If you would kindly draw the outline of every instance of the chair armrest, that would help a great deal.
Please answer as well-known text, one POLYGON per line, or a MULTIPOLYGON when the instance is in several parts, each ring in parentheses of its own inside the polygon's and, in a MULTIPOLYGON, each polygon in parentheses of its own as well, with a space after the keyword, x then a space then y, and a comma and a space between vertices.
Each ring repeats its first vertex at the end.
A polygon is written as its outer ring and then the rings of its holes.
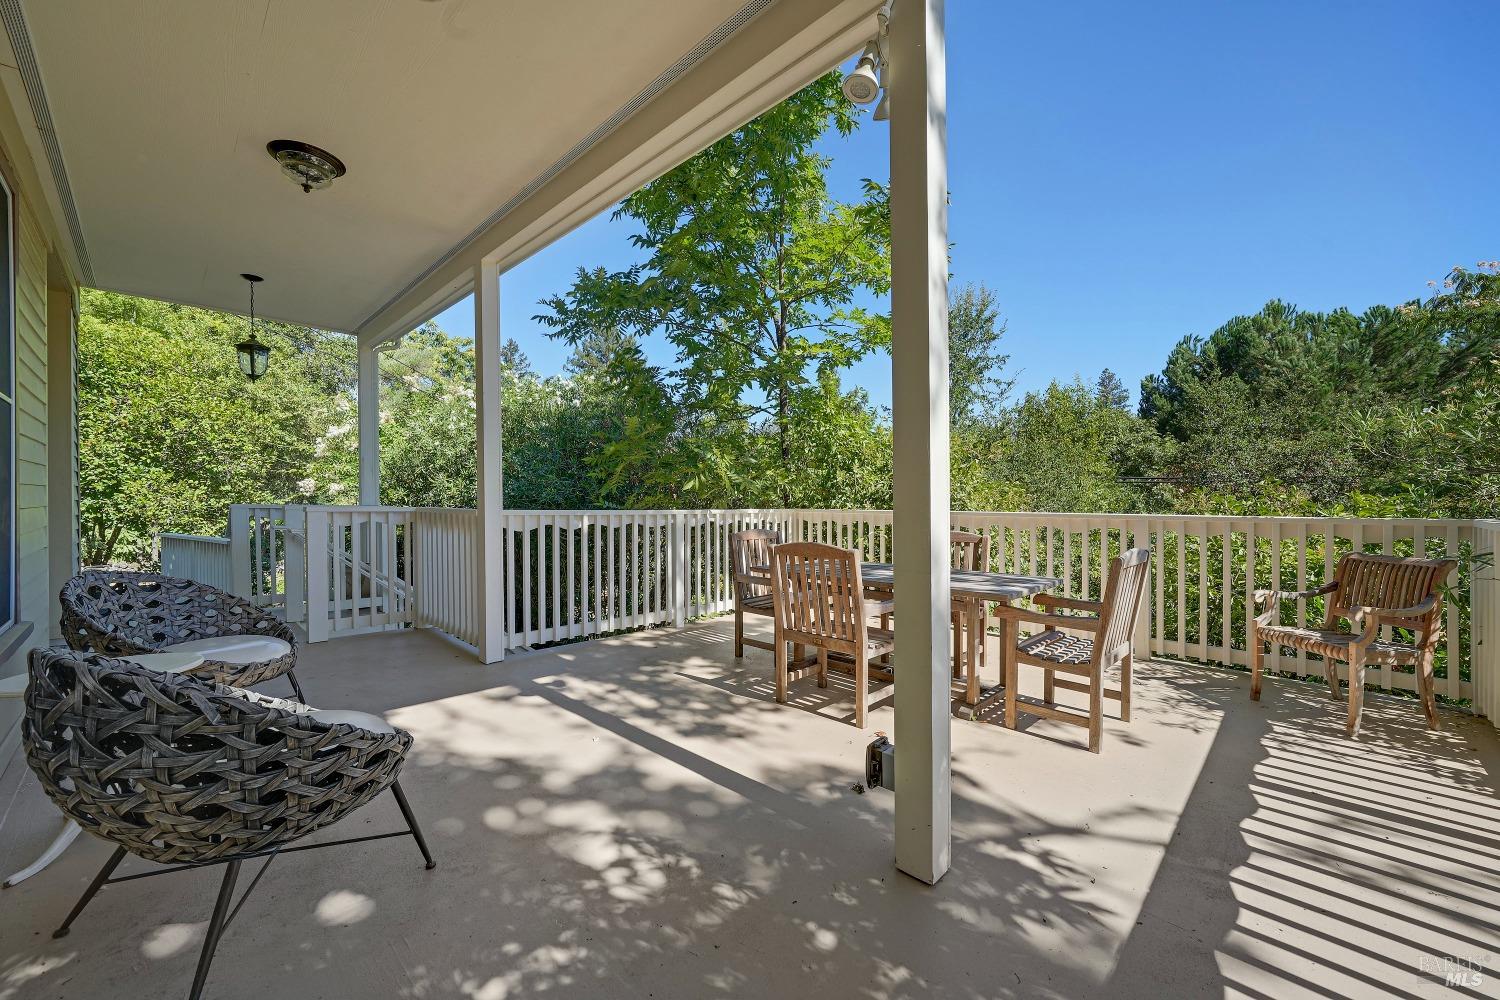
POLYGON ((1050 610, 1056 608, 1066 609, 1085 612, 1097 615, 1102 613, 1102 601, 1094 601, 1047 594, 1038 594, 1033 599, 1034 603, 1043 608, 1050 610))
POLYGON ((1271 624, 1276 617, 1280 602, 1284 599, 1291 600, 1304 599, 1328 594, 1337 590, 1339 584, 1335 581, 1317 588, 1305 591, 1296 592, 1262 589, 1253 590, 1253 598, 1255 605, 1265 604, 1264 611, 1253 619, 1257 626, 1263 627, 1271 624))
POLYGON ((993 610, 991 617, 1011 622, 1040 624, 1059 629, 1072 629, 1097 632, 1103 627, 1102 618, 1073 615, 1050 614, 1007 605, 998 605, 993 610))
POLYGON ((1438 605, 1439 599, 1438 595, 1432 595, 1417 604, 1409 607, 1393 609, 1364 606, 1358 606, 1347 609, 1353 620, 1369 619, 1387 624, 1419 619, 1431 613, 1438 605))
POLYGON ((768 586, 772 585, 772 578, 769 571, 763 575, 755 573, 734 573, 733 578, 734 582, 741 584, 764 586, 768 586))

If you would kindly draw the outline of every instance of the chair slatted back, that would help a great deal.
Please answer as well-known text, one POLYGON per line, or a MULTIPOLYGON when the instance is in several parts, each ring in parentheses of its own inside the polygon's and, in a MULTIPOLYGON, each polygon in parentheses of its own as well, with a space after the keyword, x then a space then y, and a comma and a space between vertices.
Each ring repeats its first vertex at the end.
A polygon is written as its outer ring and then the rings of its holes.
POLYGON ((1111 561, 1108 581, 1102 602, 1101 617, 1103 624, 1095 650, 1095 656, 1107 663, 1113 661, 1122 645, 1128 645, 1131 641, 1146 583, 1150 562, 1150 549, 1137 548, 1125 552, 1111 561))
POLYGON ((865 645, 867 634, 859 553, 854 550, 813 542, 779 544, 772 552, 773 581, 776 619, 788 641, 798 641, 840 652, 851 653, 865 645))
POLYGON ((986 539, 983 534, 965 531, 950 531, 950 544, 951 568, 960 570, 983 571, 985 567, 985 557, 986 539))
POLYGON ((747 582, 745 578, 756 574, 752 572, 752 567, 765 567, 771 565, 771 551, 783 541, 780 531, 756 529, 735 532, 730 535, 730 540, 736 600, 742 602, 752 597, 765 595, 770 592, 771 586, 747 582))
MULTIPOLYGON (((1414 606, 1434 595, 1440 595, 1443 583, 1458 563, 1451 559, 1420 559, 1368 553, 1348 553, 1341 557, 1335 572, 1337 587, 1327 602, 1324 628, 1335 629, 1339 618, 1348 618, 1352 608, 1365 607, 1396 609, 1414 606)), ((1435 622, 1441 610, 1440 598, 1432 612, 1422 617, 1435 622)))

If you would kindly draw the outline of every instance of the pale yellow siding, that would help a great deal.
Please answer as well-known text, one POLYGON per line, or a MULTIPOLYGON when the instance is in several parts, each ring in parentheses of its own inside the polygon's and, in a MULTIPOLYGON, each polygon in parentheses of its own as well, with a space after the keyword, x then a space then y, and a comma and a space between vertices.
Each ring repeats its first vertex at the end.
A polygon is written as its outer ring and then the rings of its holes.
POLYGON ((46 641, 51 589, 48 550, 48 404, 46 300, 47 286, 47 252, 37 221, 25 202, 18 201, 16 216, 16 337, 17 467, 18 619, 36 623, 35 639, 46 641))

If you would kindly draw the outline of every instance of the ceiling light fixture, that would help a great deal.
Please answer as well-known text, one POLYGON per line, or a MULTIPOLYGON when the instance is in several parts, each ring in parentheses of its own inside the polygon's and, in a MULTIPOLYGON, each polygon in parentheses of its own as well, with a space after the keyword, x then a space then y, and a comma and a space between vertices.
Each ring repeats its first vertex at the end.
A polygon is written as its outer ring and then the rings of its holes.
POLYGON ((242 272, 241 277, 249 283, 250 291, 249 335, 246 340, 236 344, 236 349, 239 366, 247 379, 254 382, 266 374, 271 348, 258 340, 255 331, 255 285, 264 280, 261 276, 242 272))
POLYGON ((300 186, 305 193, 330 186, 334 180, 346 174, 346 167, 340 159, 322 148, 298 140, 278 139, 268 143, 266 148, 268 153, 280 166, 284 174, 300 186))

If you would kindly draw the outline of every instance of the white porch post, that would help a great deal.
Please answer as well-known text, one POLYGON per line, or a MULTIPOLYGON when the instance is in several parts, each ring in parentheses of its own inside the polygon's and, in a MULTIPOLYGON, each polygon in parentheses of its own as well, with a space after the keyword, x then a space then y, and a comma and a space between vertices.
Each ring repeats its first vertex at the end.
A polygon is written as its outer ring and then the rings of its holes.
POLYGON ((475 391, 477 428, 478 510, 479 557, 474 583, 479 589, 479 653, 482 663, 495 662, 504 659, 505 631, 504 586, 504 535, 501 402, 500 383, 499 274, 496 262, 485 260, 475 266, 473 299, 475 323, 474 347, 476 363, 475 391))
POLYGON ((892 272, 894 492, 893 531, 895 587, 900 603, 902 641, 895 653, 900 684, 896 687, 895 739, 897 754, 895 809, 896 866, 922 881, 935 884, 950 864, 950 676, 948 660, 950 589, 948 544, 950 495, 948 369, 947 212, 944 0, 898 0, 890 21, 889 51, 892 272))
POLYGON ((359 504, 369 506, 379 505, 380 489, 380 394, 378 349, 361 344, 358 349, 358 373, 357 406, 359 473, 359 504))

